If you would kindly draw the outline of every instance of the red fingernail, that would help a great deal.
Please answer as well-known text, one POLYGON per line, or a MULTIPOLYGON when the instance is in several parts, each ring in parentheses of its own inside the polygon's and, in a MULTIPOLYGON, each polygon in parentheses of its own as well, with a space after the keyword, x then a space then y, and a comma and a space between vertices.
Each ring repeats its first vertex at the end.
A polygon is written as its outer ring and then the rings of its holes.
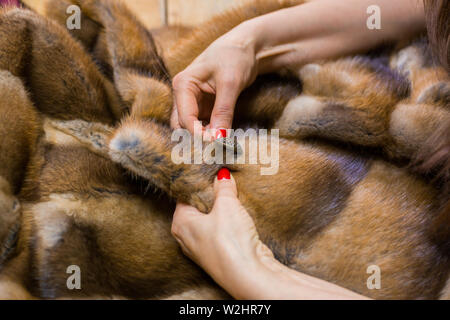
POLYGON ((226 180, 230 180, 231 176, 230 177, 230 172, 227 168, 224 168, 220 169, 217 175, 217 177, 219 181, 224 179, 226 180))
POLYGON ((225 129, 217 129, 216 132, 215 137, 216 141, 218 139, 227 137, 227 130, 225 129))

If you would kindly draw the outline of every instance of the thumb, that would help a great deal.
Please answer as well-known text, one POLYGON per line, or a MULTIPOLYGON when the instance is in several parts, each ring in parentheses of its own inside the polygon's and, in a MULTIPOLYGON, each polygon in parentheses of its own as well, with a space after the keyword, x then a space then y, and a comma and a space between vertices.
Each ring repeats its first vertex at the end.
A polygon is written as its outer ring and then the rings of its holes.
POLYGON ((205 216, 195 208, 185 204, 178 202, 173 217, 171 232, 174 237, 178 240, 182 240, 182 239, 186 238, 186 233, 189 233, 191 228, 189 227, 198 225, 196 218, 205 216))
POLYGON ((173 107, 170 119, 170 125, 173 130, 180 129, 181 127, 180 122, 179 124, 179 119, 177 107, 176 102, 173 107))
POLYGON ((218 173, 214 183, 214 188, 216 201, 221 198, 227 198, 228 202, 230 198, 237 198, 238 193, 235 181, 230 172, 227 168, 221 168, 218 173))
POLYGON ((237 85, 233 82, 225 81, 227 82, 219 82, 216 89, 216 97, 214 107, 212 111, 211 118, 210 122, 213 129, 230 129, 232 125, 233 118, 235 106, 238 97, 240 93, 237 85))

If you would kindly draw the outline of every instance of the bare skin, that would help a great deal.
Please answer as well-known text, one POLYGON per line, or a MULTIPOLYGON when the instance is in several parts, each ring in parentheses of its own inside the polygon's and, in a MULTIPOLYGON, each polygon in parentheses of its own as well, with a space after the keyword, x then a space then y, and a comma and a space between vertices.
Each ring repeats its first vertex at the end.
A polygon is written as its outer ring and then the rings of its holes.
MULTIPOLYGON (((295 69, 314 60, 333 58, 365 51, 383 43, 412 37, 425 30, 424 8, 421 0, 348 0, 344 1, 326 0, 315 0, 306 4, 279 11, 244 22, 214 42, 187 68, 174 78, 175 106, 171 121, 172 128, 185 128, 192 132, 194 121, 203 120, 209 123, 205 128, 231 128, 235 104, 240 93, 254 81, 257 75, 285 68, 295 69), (365 26, 368 16, 366 9, 371 5, 378 5, 381 10, 381 30, 370 30, 365 26)), ((237 198, 237 190, 233 179, 215 181, 216 203, 210 215, 203 215, 194 208, 178 203, 173 222, 172 232, 186 254, 212 276, 215 281, 234 297, 240 299, 364 299, 365 297, 330 283, 292 270, 278 262, 270 251, 259 239, 254 223, 237 198)))
POLYGON ((425 25, 423 4, 421 0, 348 0, 344 1, 326 0, 314 0, 306 4, 282 10, 246 21, 212 43, 191 65, 174 77, 173 82, 175 101, 175 106, 171 121, 172 128, 184 127, 193 133, 194 121, 202 120, 207 121, 211 129, 231 128, 235 104, 240 93, 254 81, 257 75, 285 68, 293 69, 316 60, 333 58, 365 51, 383 43, 409 38, 425 30, 425 25), (366 25, 368 16, 367 8, 372 5, 379 5, 381 12, 381 29, 369 30, 366 25))
POLYGON ((290 269, 277 261, 268 247, 260 241, 254 222, 238 200, 236 184, 231 175, 231 179, 215 180, 214 188, 216 195, 215 205, 210 213, 206 215, 194 208, 183 204, 178 204, 174 216, 174 221, 172 227, 172 233, 179 243, 184 253, 210 274, 217 283, 236 299, 259 299, 266 300, 289 299, 366 299, 365 297, 338 286, 290 269))

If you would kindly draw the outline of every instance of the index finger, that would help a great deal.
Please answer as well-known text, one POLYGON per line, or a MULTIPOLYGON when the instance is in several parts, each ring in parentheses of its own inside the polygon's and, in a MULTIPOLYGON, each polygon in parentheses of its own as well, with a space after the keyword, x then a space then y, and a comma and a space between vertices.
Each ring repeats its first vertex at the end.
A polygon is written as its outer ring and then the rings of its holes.
POLYGON ((183 84, 175 88, 174 89, 175 107, 177 108, 178 118, 178 122, 180 126, 187 129, 192 134, 194 134, 194 125, 195 121, 200 121, 198 120, 199 110, 198 103, 197 99, 199 94, 199 89, 194 89, 193 85, 183 84))

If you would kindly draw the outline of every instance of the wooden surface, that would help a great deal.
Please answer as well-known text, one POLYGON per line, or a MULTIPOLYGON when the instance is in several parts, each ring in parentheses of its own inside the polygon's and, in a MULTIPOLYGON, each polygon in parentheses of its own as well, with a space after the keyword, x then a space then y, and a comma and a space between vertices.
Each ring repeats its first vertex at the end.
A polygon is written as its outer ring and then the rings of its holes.
MULTIPOLYGON (((237 4, 241 3, 245 0, 167 0, 167 21, 169 25, 180 24, 188 25, 192 26, 202 22, 225 9, 237 4)), ((127 5, 140 19, 148 28, 152 28, 162 26, 164 19, 164 15, 161 10, 160 0, 124 0, 127 5)), ((47 0, 23 0, 25 3, 41 12, 43 9, 47 0)))
POLYGON ((195 25, 200 23, 212 16, 232 6, 243 2, 243 0, 168 0, 169 24, 180 24, 195 25))

